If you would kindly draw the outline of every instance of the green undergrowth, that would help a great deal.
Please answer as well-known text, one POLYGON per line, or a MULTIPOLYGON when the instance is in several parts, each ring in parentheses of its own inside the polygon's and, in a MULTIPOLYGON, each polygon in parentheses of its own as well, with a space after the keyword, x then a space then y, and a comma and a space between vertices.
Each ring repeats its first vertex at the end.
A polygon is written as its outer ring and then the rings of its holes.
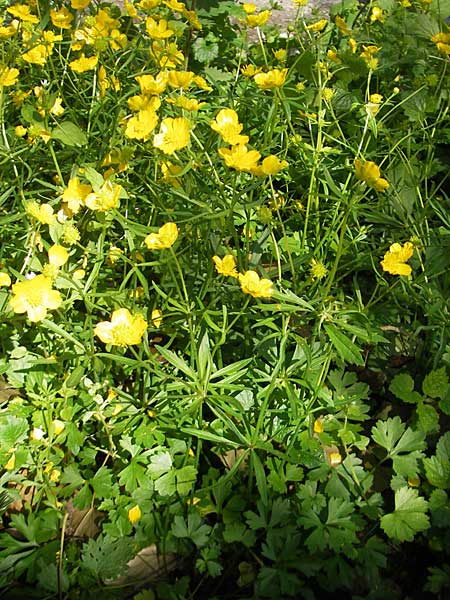
POLYGON ((450 360, 448 294, 450 283, 450 158, 448 1, 345 1, 332 7, 330 17, 307 17, 301 1, 288 33, 281 33, 250 4, 164 0, 125 1, 125 7, 85 0, 3 2, 0 30, 0 346, 0 586, 2 598, 131 598, 138 600, 288 598, 421 599, 448 597, 450 586, 448 539, 450 532, 450 360))

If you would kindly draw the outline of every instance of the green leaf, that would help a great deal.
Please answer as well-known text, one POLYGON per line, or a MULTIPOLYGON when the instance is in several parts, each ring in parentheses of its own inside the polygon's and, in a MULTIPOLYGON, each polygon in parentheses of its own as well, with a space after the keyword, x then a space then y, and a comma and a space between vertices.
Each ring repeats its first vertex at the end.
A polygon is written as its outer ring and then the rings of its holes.
POLYGON ((426 513, 428 508, 428 504, 426 500, 418 495, 418 491, 407 487, 404 487, 395 492, 395 509, 392 513, 385 515, 381 518, 381 526, 386 535, 401 542, 406 541, 413 541, 414 535, 429 528, 429 519, 426 513))
POLYGON ((190 512, 188 516, 187 523, 183 517, 179 515, 175 516, 173 521, 171 530, 174 536, 180 538, 187 538, 192 540, 197 547, 201 547, 206 545, 209 539, 209 535, 211 531, 211 527, 203 523, 201 518, 197 511, 193 512, 190 512))
POLYGON ((268 503, 268 490, 265 472, 263 466, 259 457, 255 450, 251 455, 251 459, 255 473, 257 487, 262 501, 266 506, 268 503))
POLYGON ((352 340, 340 331, 333 325, 325 322, 324 328, 331 342, 341 359, 348 363, 363 366, 364 362, 361 352, 357 346, 352 341, 352 340))
POLYGON ((427 434, 433 432, 439 431, 439 416, 437 412, 434 407, 422 401, 418 404, 417 409, 418 423, 420 430, 427 434))
POLYGON ((8 451, 24 441, 27 437, 29 427, 26 419, 9 415, 2 415, 0 422, 0 448, 8 451))
POLYGON ((192 465, 188 465, 176 471, 176 484, 177 492, 182 496, 187 495, 191 491, 195 484, 197 477, 197 469, 192 465))
POLYGON ((65 121, 55 126, 52 131, 51 134, 52 139, 55 139, 68 146, 85 146, 88 140, 86 135, 79 126, 74 123, 69 121, 65 121))
POLYGON ((158 478, 165 473, 167 473, 172 467, 172 459, 169 452, 165 451, 166 452, 160 452, 152 456, 150 460, 150 463, 147 468, 147 471, 154 480, 158 478))
POLYGON ((96 540, 90 539, 84 544, 81 555, 83 568, 94 574, 98 580, 103 581, 117 577, 125 572, 127 567, 127 562, 134 556, 133 541, 131 538, 121 537, 115 540, 107 536, 100 535, 96 540))
POLYGON ((405 373, 396 375, 389 386, 389 390, 399 399, 405 402, 414 404, 419 402, 421 399, 421 395, 417 392, 414 391, 414 381, 412 377, 408 374, 405 373))
POLYGON ((393 457, 393 468, 395 472, 399 475, 406 477, 415 477, 418 473, 419 468, 418 465, 418 460, 423 457, 423 453, 419 451, 413 451, 412 453, 399 455, 393 457))
POLYGON ((155 489, 160 495, 165 496, 173 496, 176 491, 176 482, 175 475, 176 471, 173 469, 160 477, 155 483, 155 489))
POLYGON ((444 398, 449 388, 449 382, 445 367, 435 370, 431 371, 424 379, 422 385, 423 393, 427 396, 434 399, 437 398, 444 398))
POLYGON ((215 36, 208 35, 206 38, 197 38, 192 46, 195 59, 200 62, 209 64, 215 59, 216 59, 219 53, 219 47, 215 40, 215 36))
POLYGON ((138 463, 137 459, 132 459, 128 466, 121 471, 119 475, 119 483, 125 486, 126 491, 131 492, 135 490, 138 487, 145 484, 146 477, 145 476, 145 470, 143 466, 138 463))
POLYGON ((425 446, 424 435, 422 432, 414 431, 409 428, 405 431, 405 426, 401 421, 400 417, 396 416, 385 421, 378 421, 372 429, 372 438, 377 444, 386 449, 391 456, 404 452, 411 452, 417 450, 422 450, 425 446))
POLYGON ((112 474, 109 468, 103 465, 96 473, 90 481, 90 483, 95 493, 98 498, 109 498, 115 495, 117 491, 117 484, 114 485, 112 481, 112 474))
POLYGON ((445 489, 450 488, 450 462, 441 460, 436 456, 425 458, 423 462, 425 469, 425 474, 430 484, 438 488, 445 489))

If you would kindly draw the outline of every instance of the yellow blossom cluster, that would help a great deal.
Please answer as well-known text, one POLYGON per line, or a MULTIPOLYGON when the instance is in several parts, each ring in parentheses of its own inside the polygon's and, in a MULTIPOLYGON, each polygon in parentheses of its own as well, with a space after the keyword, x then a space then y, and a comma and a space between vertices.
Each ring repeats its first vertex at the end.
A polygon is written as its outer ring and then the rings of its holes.
POLYGON ((239 273, 236 268, 236 262, 235 258, 232 254, 228 254, 221 258, 218 256, 213 256, 213 260, 217 272, 222 275, 238 279, 243 292, 252 296, 255 298, 270 298, 273 294, 273 284, 271 280, 264 278, 260 278, 257 272, 253 270, 248 270, 243 273, 239 273))

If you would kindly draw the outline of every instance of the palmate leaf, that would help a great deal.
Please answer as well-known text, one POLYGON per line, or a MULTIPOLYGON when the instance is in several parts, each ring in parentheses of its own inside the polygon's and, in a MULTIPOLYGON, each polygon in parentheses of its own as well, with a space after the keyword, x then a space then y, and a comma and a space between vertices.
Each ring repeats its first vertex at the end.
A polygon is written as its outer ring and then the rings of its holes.
POLYGON ((121 537, 115 540, 106 536, 100 535, 96 540, 91 539, 84 544, 82 554, 82 564, 85 569, 95 574, 98 579, 104 581, 121 575, 125 571, 128 561, 134 556, 133 543, 131 539, 125 537, 121 537))
POLYGON ((394 456, 400 453, 417 451, 418 450, 423 450, 425 446, 424 433, 418 431, 414 431, 410 428, 405 429, 405 425, 398 416, 383 421, 378 421, 372 429, 372 438, 377 444, 386 449, 390 456, 394 456))
POLYGON ((413 541, 415 534, 427 530, 430 524, 429 518, 426 514, 428 507, 428 503, 424 498, 419 496, 417 490, 406 487, 403 487, 395 492, 395 509, 392 513, 385 515, 381 518, 381 526, 386 535, 401 542, 406 541, 413 541))

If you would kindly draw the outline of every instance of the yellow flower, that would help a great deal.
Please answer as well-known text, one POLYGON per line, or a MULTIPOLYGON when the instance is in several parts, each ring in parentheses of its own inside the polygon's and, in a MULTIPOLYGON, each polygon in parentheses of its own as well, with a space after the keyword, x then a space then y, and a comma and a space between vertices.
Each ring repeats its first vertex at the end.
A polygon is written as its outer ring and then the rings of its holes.
POLYGON ((25 208, 27 213, 41 223, 50 225, 55 221, 55 217, 53 208, 49 204, 45 203, 40 205, 35 201, 31 201, 27 203, 25 208))
POLYGON ((227 253, 222 259, 217 256, 213 256, 213 262, 214 260, 216 270, 219 274, 236 278, 238 278, 239 275, 236 269, 236 261, 233 255, 227 253))
POLYGON ((11 86, 16 84, 19 76, 19 70, 16 68, 9 68, 5 66, 0 66, 0 87, 6 87, 11 86))
POLYGON ((153 309, 151 313, 151 318, 153 325, 157 328, 161 327, 162 321, 163 312, 159 309, 153 309))
POLYGON ((380 104, 383 100, 383 96, 380 94, 376 93, 369 95, 369 100, 371 103, 380 104))
POLYGON ((60 307, 62 303, 62 299, 59 291, 52 289, 52 279, 38 274, 34 278, 13 284, 12 289, 13 296, 10 301, 11 307, 15 313, 27 313, 29 319, 33 322, 41 321, 46 318, 48 310, 54 310, 60 307))
POLYGON ((283 86, 285 82, 288 69, 284 68, 285 69, 273 69, 265 73, 258 73, 254 76, 254 80, 258 87, 265 90, 277 88, 283 86))
POLYGON ((162 41, 155 40, 152 45, 151 54, 160 68, 167 69, 173 69, 184 62, 184 56, 175 43, 166 43, 162 41))
POLYGON ((76 269, 72 274, 73 279, 77 281, 78 281, 84 278, 86 274, 86 271, 83 269, 76 269))
POLYGON ((15 466, 16 460, 15 454, 13 453, 7 462, 4 466, 4 469, 8 471, 10 471, 14 470, 15 466))
POLYGON ((404 264, 412 257, 415 248, 411 242, 406 242, 403 246, 399 243, 395 243, 391 245, 388 252, 384 255, 384 259, 380 263, 384 271, 394 275, 402 275, 409 276, 413 270, 410 265, 404 264))
POLYGON ((98 323, 94 329, 94 333, 103 343, 115 346, 120 346, 124 347, 141 343, 144 334, 147 328, 147 323, 141 314, 131 314, 127 308, 122 308, 112 312, 111 320, 98 323))
POLYGON ((194 80, 194 73, 191 71, 178 71, 170 71, 168 75, 168 80, 170 85, 175 88, 188 88, 194 80))
POLYGON ((62 246, 58 244, 56 244, 49 248, 48 252, 48 256, 50 265, 54 266, 59 267, 63 266, 67 262, 69 258, 69 254, 67 250, 62 246))
POLYGON ((277 49, 279 50, 274 51, 274 56, 278 62, 284 62, 286 58, 287 55, 287 51, 284 49, 277 49))
POLYGON ((219 111, 215 118, 211 121, 210 125, 213 130, 219 133, 225 142, 231 145, 242 144, 246 144, 249 140, 248 136, 240 135, 243 125, 239 123, 239 119, 237 113, 232 109, 225 108, 219 111))
POLYGON ((178 228, 176 224, 172 222, 169 222, 160 227, 157 234, 156 233, 152 233, 146 236, 144 242, 149 250, 157 250, 170 248, 174 244, 178 237, 178 228))
POLYGON ((349 48, 350 50, 353 54, 356 52, 357 48, 357 43, 355 39, 353 38, 349 38, 348 43, 349 48))
POLYGON ((158 115, 154 110, 146 109, 138 112, 135 116, 131 117, 127 123, 125 134, 128 138, 141 140, 145 141, 149 139, 150 135, 154 130, 158 121, 158 115))
POLYGON ((320 32, 324 30, 328 23, 328 19, 322 19, 305 27, 307 28, 305 29, 307 30, 315 32, 320 32))
POLYGON ((279 173, 283 169, 288 166, 287 161, 283 160, 280 161, 278 157, 274 155, 271 155, 263 159, 261 166, 261 170, 264 175, 275 175, 279 173))
POLYGON ((314 428, 313 426, 314 433, 322 433, 323 431, 323 424, 321 419, 319 418, 317 418, 314 422, 314 428))
POLYGON ((29 6, 21 4, 16 4, 6 9, 6 12, 10 13, 10 14, 24 22, 33 23, 38 23, 39 19, 35 15, 31 14, 31 10, 29 6))
POLYGON ((168 83, 168 72, 159 72, 155 77, 149 74, 145 74, 140 76, 136 76, 135 78, 139 85, 141 89, 142 93, 150 95, 158 95, 165 91, 168 83))
POLYGON ((50 481, 55 483, 59 481, 61 475, 61 471, 58 469, 52 469, 49 477, 50 481))
POLYGON ((372 161, 362 161, 358 159, 355 159, 355 174, 358 179, 365 182, 368 185, 377 191, 382 192, 386 190, 389 186, 388 181, 380 177, 380 168, 372 161))
POLYGON ((52 22, 55 27, 63 29, 70 29, 71 23, 73 20, 73 16, 67 8, 63 7, 58 10, 52 9, 50 11, 50 17, 52 22))
POLYGON ((52 422, 52 423, 54 434, 58 436, 58 435, 64 431, 65 427, 65 423, 62 421, 58 419, 54 419, 52 422))
POLYGON ((44 66, 49 54, 46 46, 42 44, 38 44, 27 52, 22 55, 23 60, 29 63, 34 64, 41 66, 44 66))
POLYGON ((330 452, 328 456, 329 463, 331 467, 335 467, 342 463, 342 457, 340 453, 341 452, 330 452))
POLYGON ((71 0, 71 7, 76 10, 81 10, 87 7, 89 4, 91 0, 71 0))
POLYGON ((220 148, 218 151, 221 157, 224 159, 227 166, 238 171, 251 172, 257 167, 257 163, 261 156, 259 152, 255 150, 247 150, 246 145, 238 144, 228 148, 220 148))
POLYGON ((62 195, 62 201, 67 203, 69 210, 74 214, 78 213, 80 209, 85 203, 86 198, 92 191, 92 187, 88 184, 81 184, 78 177, 73 177, 68 182, 67 186, 62 195))
POLYGON ((377 7, 373 7, 371 11, 370 17, 370 21, 372 22, 379 21, 380 23, 384 23, 384 18, 383 11, 381 8, 377 7))
POLYGON ((2 272, 0 272, 0 287, 9 287, 11 284, 11 279, 8 273, 2 272))
POLYGON ((323 263, 313 258, 310 262, 310 272, 312 279, 316 279, 319 280, 323 278, 327 275, 328 271, 328 270, 323 263))
POLYGON ((167 118, 162 120, 159 133, 154 136, 153 146, 159 149, 166 154, 172 154, 178 150, 187 146, 190 138, 190 123, 186 118, 182 117, 176 118, 167 118))
POLYGON ((250 14, 254 13, 256 10, 256 5, 252 3, 243 3, 242 6, 243 9, 247 15, 250 14))
POLYGON ((122 191, 122 187, 107 180, 104 183, 98 192, 93 192, 87 195, 85 199, 85 204, 89 209, 104 212, 110 209, 117 208, 119 207, 120 199, 120 195, 122 191))
POLYGON ((140 508, 139 505, 134 506, 128 510, 128 519, 132 525, 133 524, 134 524, 140 520, 142 516, 142 513, 140 508))
POLYGON ((182 96, 178 96, 175 100, 167 98, 166 102, 174 104, 185 110, 192 111, 197 111, 201 108, 207 103, 201 102, 193 98, 189 98, 183 94, 182 96))
POLYGON ((13 19, 9 25, 5 26, 0 26, 0 38, 2 39, 11 37, 16 33, 18 29, 20 24, 18 20, 17 19, 13 19))
POLYGON ((332 61, 338 64, 342 62, 337 53, 336 50, 333 49, 329 49, 327 52, 327 57, 332 61))
POLYGON ((148 34, 151 38, 158 39, 164 39, 173 36, 175 32, 172 29, 168 28, 168 24, 165 19, 161 19, 157 21, 151 17, 147 17, 145 26, 148 34))
POLYGON ((352 33, 351 31, 348 27, 345 21, 342 17, 338 16, 336 16, 335 21, 335 23, 338 28, 343 35, 349 35, 352 33))
POLYGON ((241 73, 246 77, 250 78, 261 71, 261 69, 256 67, 252 64, 248 64, 241 67, 241 73))
POLYGON ((74 60, 69 63, 69 67, 74 71, 78 73, 82 73, 87 71, 92 70, 97 66, 98 60, 98 56, 94 55, 94 56, 88 58, 82 53, 79 59, 74 60))
POLYGON ((255 298, 270 298, 273 293, 273 285, 271 280, 267 279, 261 279, 255 270, 248 270, 243 274, 239 274, 238 278, 243 292, 249 294, 255 298))
POLYGON ((248 27, 259 27, 267 23, 272 13, 268 10, 264 10, 257 14, 248 14, 245 21, 248 27))

